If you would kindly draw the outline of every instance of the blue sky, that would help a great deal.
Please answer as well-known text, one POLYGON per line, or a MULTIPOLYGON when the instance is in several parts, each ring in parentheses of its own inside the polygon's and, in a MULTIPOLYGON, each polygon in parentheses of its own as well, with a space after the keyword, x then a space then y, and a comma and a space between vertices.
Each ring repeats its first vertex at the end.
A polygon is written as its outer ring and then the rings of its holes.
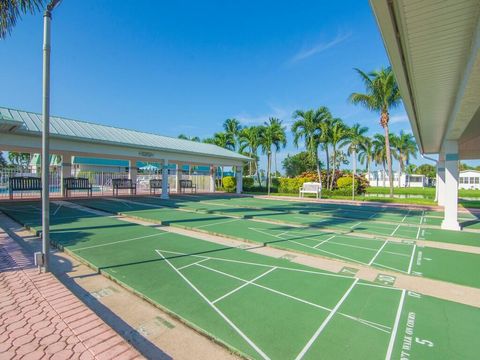
MULTIPOLYGON (((324 105, 349 124, 358 122, 369 127, 372 134, 383 131, 378 123, 378 115, 349 104, 346 99, 352 91, 363 91, 362 84, 352 68, 356 67, 369 71, 389 64, 368 1, 201 1, 78 1, 64 0, 54 12, 52 34, 52 114, 173 136, 183 133, 207 138, 220 129, 225 118, 235 117, 245 125, 260 124, 270 116, 280 117, 288 127, 289 145, 278 156, 278 164, 287 154, 299 151, 292 145, 290 129, 292 112, 297 109, 307 109, 324 105)), ((7 39, 0 43, 0 65, 3 70, 0 92, 0 105, 41 112, 42 15, 24 15, 7 39)), ((410 125, 402 107, 391 113, 391 129, 410 131, 410 125)))

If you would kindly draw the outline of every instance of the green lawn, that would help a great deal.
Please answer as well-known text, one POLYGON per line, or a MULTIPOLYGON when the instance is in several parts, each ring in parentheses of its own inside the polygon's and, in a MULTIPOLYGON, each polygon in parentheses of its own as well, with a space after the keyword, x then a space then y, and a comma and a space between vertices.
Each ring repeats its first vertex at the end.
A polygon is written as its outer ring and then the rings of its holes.
MULTIPOLYGON (((480 351, 480 344, 476 341, 480 320, 480 313, 477 308, 434 298, 400 289, 359 280, 355 277, 321 271, 280 259, 271 258, 246 251, 155 229, 52 204, 51 215, 52 224, 51 237, 52 242, 137 294, 175 316, 194 328, 248 358, 261 359, 351 359, 353 353, 355 358, 382 359, 410 358, 415 359, 475 359, 480 351)), ((41 212, 39 203, 13 203, 1 206, 3 212, 35 230, 40 230, 41 212)))

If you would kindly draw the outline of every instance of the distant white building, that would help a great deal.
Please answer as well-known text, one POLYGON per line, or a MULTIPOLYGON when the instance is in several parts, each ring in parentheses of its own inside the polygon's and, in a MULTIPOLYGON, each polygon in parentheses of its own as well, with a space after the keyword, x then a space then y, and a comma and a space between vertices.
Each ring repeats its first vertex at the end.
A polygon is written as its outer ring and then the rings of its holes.
POLYGON ((468 170, 464 171, 459 172, 459 189, 473 189, 480 190, 480 171, 472 170, 468 170))
MULTIPOLYGON (((424 187, 428 185, 428 180, 426 176, 418 174, 413 174, 411 175, 402 173, 399 180, 399 173, 394 171, 394 176, 393 183, 394 187, 424 187)), ((366 178, 369 180, 370 186, 375 187, 389 187, 389 180, 388 173, 383 170, 378 170, 366 174, 366 178)))

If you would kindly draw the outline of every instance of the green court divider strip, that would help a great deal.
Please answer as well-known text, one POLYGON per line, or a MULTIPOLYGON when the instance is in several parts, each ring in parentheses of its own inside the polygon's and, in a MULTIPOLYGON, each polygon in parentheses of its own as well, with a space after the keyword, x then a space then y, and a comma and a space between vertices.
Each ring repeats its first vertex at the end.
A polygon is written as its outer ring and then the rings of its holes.
POLYGON ((145 204, 112 200, 82 200, 74 202, 100 210, 166 225, 192 230, 290 251, 311 255, 342 260, 354 264, 368 265, 389 270, 473 287, 480 288, 480 272, 475 270, 480 262, 480 255, 434 248, 415 248, 414 244, 387 242, 380 240, 356 237, 309 229, 293 228, 284 224, 271 224, 255 221, 199 212, 182 211, 168 207, 152 207, 150 203, 145 204), (370 263, 374 255, 376 260, 370 263), (382 244, 387 245, 380 250, 382 244))
MULTIPOLYGON (((260 209, 248 210, 237 208, 229 209, 222 205, 212 209, 211 206, 205 206, 205 202, 198 204, 194 202, 183 201, 161 200, 157 198, 149 197, 141 197, 134 200, 149 204, 177 208, 182 208, 194 210, 199 212, 231 216, 242 217, 246 219, 264 219, 270 221, 296 225, 308 226, 328 230, 327 229, 354 232, 363 234, 387 237, 395 235, 395 237, 412 240, 422 240, 443 242, 471 246, 480 246, 480 233, 468 232, 461 232, 438 229, 427 228, 420 226, 420 220, 418 226, 406 225, 402 225, 396 230, 398 224, 375 223, 369 220, 362 219, 334 217, 328 218, 320 218, 310 214, 303 214, 299 212, 293 212, 294 216, 290 213, 279 210, 280 206, 271 206, 265 209, 260 209), (278 210, 270 210, 275 207, 278 210)), ((262 201, 272 202, 276 200, 264 200, 262 201)), ((408 212, 403 209, 403 216, 408 212)))

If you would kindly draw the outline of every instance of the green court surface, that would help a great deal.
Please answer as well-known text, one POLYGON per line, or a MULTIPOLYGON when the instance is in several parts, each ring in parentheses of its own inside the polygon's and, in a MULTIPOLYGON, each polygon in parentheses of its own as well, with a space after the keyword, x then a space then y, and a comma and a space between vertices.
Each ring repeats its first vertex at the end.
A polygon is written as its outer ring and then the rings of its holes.
MULTIPOLYGON (((235 197, 222 197, 209 199, 205 196, 177 197, 166 201, 148 197, 138 198, 143 202, 172 207, 190 209, 203 212, 215 213, 247 218, 255 218, 296 225, 300 225, 386 237, 393 236, 409 240, 428 240, 474 246, 480 246, 480 232, 458 232, 439 229, 441 218, 430 216, 423 211, 412 211, 404 209, 379 208, 332 204, 316 204, 286 201, 268 200, 255 198, 235 197), (313 207, 317 211, 311 211, 313 207), (431 229, 430 226, 437 226, 431 229)), ((465 221, 476 225, 478 221, 473 219, 473 215, 465 214, 465 221)))
POLYGON ((300 228, 282 224, 274 224, 251 220, 201 212, 184 211, 168 207, 162 207, 163 201, 155 198, 136 198, 135 201, 100 199, 76 200, 75 203, 113 213, 123 214, 172 226, 180 227, 273 247, 319 256, 339 259, 355 264, 361 264, 424 277, 480 288, 480 273, 477 268, 480 263, 480 255, 456 251, 417 246, 413 241, 395 242, 377 238, 361 237, 347 233, 343 234, 329 231, 323 231, 317 228, 300 228))
MULTIPOLYGON (((322 271, 254 253, 164 231, 82 211, 52 204, 51 215, 52 223, 51 240, 60 247, 151 302, 180 318, 194 328, 249 358, 264 359, 476 359, 480 350, 477 339, 480 326, 480 313, 477 308, 426 296, 404 290, 363 281, 353 277, 322 271)), ((40 203, 3 204, 1 210, 18 221, 36 230, 40 229, 40 203)))

